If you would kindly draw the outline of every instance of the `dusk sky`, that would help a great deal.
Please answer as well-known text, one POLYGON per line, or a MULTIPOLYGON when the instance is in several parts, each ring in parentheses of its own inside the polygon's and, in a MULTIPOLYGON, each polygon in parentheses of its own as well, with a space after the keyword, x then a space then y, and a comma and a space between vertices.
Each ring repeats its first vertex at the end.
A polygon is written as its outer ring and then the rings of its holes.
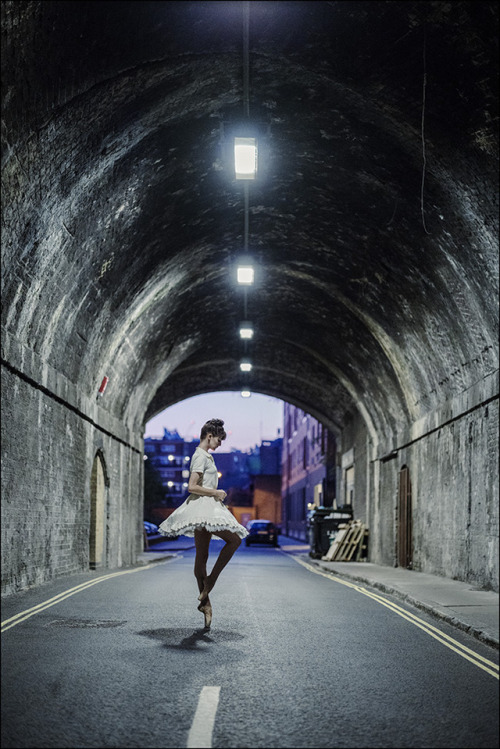
POLYGON ((146 423, 145 437, 163 437, 163 429, 176 430, 185 439, 199 439, 200 428, 210 418, 220 418, 224 420, 227 437, 218 451, 228 452, 233 449, 245 451, 265 440, 271 440, 283 435, 283 401, 269 396, 253 393, 250 398, 242 398, 239 392, 225 391, 194 396, 170 407, 146 423))

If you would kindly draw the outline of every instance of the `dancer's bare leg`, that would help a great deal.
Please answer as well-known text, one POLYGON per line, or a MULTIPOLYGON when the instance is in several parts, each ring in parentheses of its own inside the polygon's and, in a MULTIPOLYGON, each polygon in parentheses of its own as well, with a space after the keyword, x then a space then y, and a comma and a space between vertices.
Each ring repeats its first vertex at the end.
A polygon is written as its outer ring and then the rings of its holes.
POLYGON ((198 584, 200 594, 204 587, 204 583, 207 576, 207 564, 209 553, 209 545, 212 534, 208 531, 204 529, 198 529, 194 533, 196 552, 194 570, 194 574, 198 584))
MULTIPOLYGON (((194 571, 200 594, 203 590, 207 574, 207 564, 209 553, 209 545, 212 534, 204 529, 195 530, 195 541, 196 551, 194 571)), ((206 628, 210 627, 212 616, 212 610, 210 601, 208 595, 201 602, 198 608, 204 615, 206 628)))
POLYGON ((214 586, 217 579, 224 568, 240 545, 242 540, 237 534, 227 530, 223 531, 218 531, 213 534, 221 538, 226 542, 224 546, 221 550, 212 570, 210 575, 206 576, 203 589, 200 591, 199 600, 204 601, 214 586))

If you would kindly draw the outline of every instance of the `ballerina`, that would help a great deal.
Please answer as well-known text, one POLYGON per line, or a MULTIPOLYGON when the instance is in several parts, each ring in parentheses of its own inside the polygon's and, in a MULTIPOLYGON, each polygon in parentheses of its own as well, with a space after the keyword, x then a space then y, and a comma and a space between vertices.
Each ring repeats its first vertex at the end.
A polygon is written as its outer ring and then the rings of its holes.
POLYGON ((204 424, 200 433, 200 443, 193 454, 190 465, 190 476, 188 486, 189 496, 159 527, 159 532, 166 536, 175 536, 184 535, 194 537, 196 550, 194 573, 199 589, 198 610, 204 614, 205 628, 210 628, 212 619, 212 607, 209 596, 220 574, 231 558, 248 532, 236 519, 224 503, 226 492, 217 488, 218 484, 218 474, 213 457, 208 451, 217 449, 226 437, 222 419, 211 419, 204 424), (209 553, 209 544, 213 534, 225 541, 211 572, 207 575, 207 565, 209 553))

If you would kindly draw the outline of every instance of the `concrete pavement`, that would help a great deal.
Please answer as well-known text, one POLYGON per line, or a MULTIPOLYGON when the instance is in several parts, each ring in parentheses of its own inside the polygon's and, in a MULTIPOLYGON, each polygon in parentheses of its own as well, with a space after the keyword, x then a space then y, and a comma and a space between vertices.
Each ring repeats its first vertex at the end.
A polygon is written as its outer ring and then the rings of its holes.
MULTIPOLYGON (((378 565, 363 561, 357 562, 329 562, 318 559, 314 559, 309 556, 310 546, 295 539, 281 535, 279 539, 281 551, 298 555, 307 563, 344 578, 367 585, 392 595, 451 624, 493 647, 499 649, 499 594, 479 589, 470 584, 420 572, 378 565)), ((194 547, 194 539, 182 537, 172 540, 162 540, 157 543, 150 543, 149 550, 140 555, 139 563, 148 563, 194 547)))

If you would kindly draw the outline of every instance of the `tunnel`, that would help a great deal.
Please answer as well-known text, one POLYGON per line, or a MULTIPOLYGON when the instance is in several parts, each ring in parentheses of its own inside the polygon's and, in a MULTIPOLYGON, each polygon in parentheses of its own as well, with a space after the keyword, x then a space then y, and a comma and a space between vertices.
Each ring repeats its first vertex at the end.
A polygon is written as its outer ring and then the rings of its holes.
POLYGON ((412 568, 498 591, 498 3, 481 1, 259 2, 42 1, 2 2, 3 115, 2 120, 2 591, 9 594, 91 568, 111 569, 133 564, 142 550, 143 438, 145 423, 167 407, 197 394, 241 389, 240 358, 250 356, 253 366, 244 383, 255 392, 277 397, 310 413, 336 435, 339 469, 348 462, 355 467, 355 513, 370 529, 369 560, 378 564, 397 566, 401 473, 411 482, 412 568), (231 148, 235 135, 249 134, 258 144, 257 172, 252 179, 236 179, 231 148), (242 288, 235 279, 238 261, 248 256, 255 270, 254 285, 242 288), (253 340, 239 339, 241 321, 253 323, 253 340))

